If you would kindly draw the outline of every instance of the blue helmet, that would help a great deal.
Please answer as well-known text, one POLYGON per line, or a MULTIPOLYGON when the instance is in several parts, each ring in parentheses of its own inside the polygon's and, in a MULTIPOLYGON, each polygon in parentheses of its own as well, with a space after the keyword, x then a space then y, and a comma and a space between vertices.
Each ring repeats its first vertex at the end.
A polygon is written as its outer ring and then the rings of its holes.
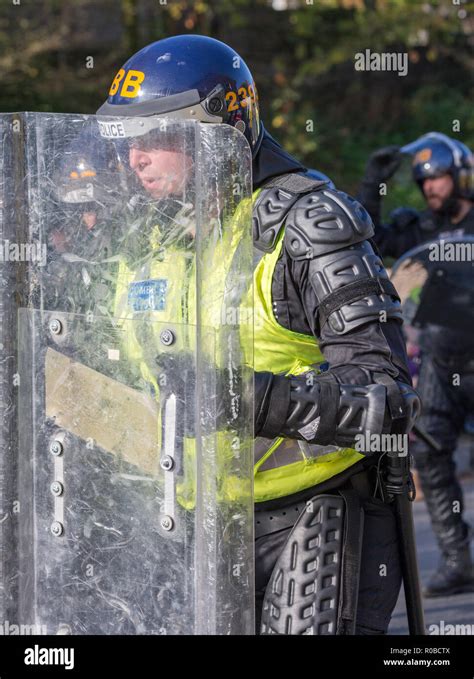
POLYGON ((422 136, 415 141, 401 148, 401 152, 413 155, 413 177, 422 189, 424 179, 438 177, 449 173, 454 180, 455 192, 458 197, 470 199, 474 199, 474 156, 466 145, 441 133, 431 132, 422 136))
POLYGON ((98 134, 97 126, 86 122, 78 136, 69 143, 61 156, 55 175, 57 196, 62 203, 73 205, 82 205, 89 204, 95 207, 114 204, 119 194, 117 183, 118 172, 121 168, 114 147, 109 143, 105 143, 98 134))
POLYGON ((164 39, 149 45, 132 56, 117 73, 110 87, 108 98, 96 114, 107 116, 123 116, 127 119, 119 123, 103 121, 99 123, 103 137, 113 138, 136 137, 150 132, 158 127, 157 121, 151 118, 148 126, 134 124, 133 116, 156 116, 170 118, 186 118, 212 123, 226 123, 236 128, 245 135, 255 156, 258 150, 264 130, 260 122, 257 90, 250 71, 241 57, 229 46, 215 39, 198 35, 181 35, 164 39))

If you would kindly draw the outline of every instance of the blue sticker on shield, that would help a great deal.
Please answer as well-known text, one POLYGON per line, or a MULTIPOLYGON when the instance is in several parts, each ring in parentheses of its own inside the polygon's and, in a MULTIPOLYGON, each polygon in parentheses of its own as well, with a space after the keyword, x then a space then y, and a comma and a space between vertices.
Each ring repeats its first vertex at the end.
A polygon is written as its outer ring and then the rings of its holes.
POLYGON ((130 284, 128 290, 128 304, 135 312, 152 311, 163 311, 165 308, 167 285, 167 279, 151 279, 153 280, 138 281, 130 284))

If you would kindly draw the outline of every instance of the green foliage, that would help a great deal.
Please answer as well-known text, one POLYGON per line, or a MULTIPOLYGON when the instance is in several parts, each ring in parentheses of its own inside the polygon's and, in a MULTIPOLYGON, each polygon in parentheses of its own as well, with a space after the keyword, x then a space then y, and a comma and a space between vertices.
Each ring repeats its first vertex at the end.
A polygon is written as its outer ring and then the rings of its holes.
MULTIPOLYGON (((115 72, 133 51, 148 43, 169 35, 197 31, 231 43, 249 63, 258 85, 265 124, 285 146, 311 166, 325 171, 343 188, 355 192, 370 151, 390 143, 403 144, 432 129, 456 136, 474 147, 474 120, 472 116, 472 44, 474 28, 468 12, 474 8, 472 0, 456 4, 449 0, 341 0, 287 1, 291 9, 276 12, 270 0, 169 0, 164 5, 162 0, 21 0, 20 6, 4 0, 0 7, 0 66, 2 70, 0 110, 51 110, 69 112, 93 112, 102 103, 115 72), (359 72, 354 69, 355 55, 368 49, 379 52, 407 52, 410 64, 406 78, 392 72, 359 72), (94 57, 94 68, 86 69, 86 58, 94 57)), ((386 207, 421 202, 418 190, 410 180, 398 177, 391 184, 386 207)))

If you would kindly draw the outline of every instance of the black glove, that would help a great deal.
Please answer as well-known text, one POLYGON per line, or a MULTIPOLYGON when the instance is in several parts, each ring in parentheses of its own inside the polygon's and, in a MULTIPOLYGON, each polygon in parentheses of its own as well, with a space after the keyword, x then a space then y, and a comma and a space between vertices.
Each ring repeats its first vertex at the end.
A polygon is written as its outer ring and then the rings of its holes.
POLYGON ((352 446, 358 435, 368 432, 373 434, 392 433, 405 433, 409 431, 419 413, 419 400, 412 387, 396 381, 384 374, 375 374, 373 383, 364 385, 340 384, 329 371, 321 374, 307 373, 297 376, 274 375, 268 372, 255 374, 255 435, 270 438, 282 436, 324 445, 352 446))
POLYGON ((399 146, 393 145, 376 150, 369 158, 366 168, 364 179, 364 183, 379 184, 386 181, 391 178, 399 167, 402 159, 399 146))

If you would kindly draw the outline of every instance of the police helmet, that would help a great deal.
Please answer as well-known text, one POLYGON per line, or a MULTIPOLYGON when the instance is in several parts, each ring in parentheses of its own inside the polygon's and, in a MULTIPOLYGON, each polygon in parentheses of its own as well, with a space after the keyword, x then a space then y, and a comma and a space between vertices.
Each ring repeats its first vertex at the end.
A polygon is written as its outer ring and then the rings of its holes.
POLYGON ((414 156, 412 166, 414 179, 422 189, 424 179, 438 177, 448 173, 452 176, 455 188, 454 190, 457 197, 474 200, 474 156, 466 145, 441 133, 431 132, 422 136, 415 141, 401 148, 401 152, 414 156))
POLYGON ((58 199, 65 204, 91 207, 95 209, 99 206, 110 205, 117 200, 119 189, 117 181, 119 167, 117 157, 112 146, 98 135, 96 125, 86 124, 80 134, 66 148, 61 158, 55 176, 58 199))
POLYGON ((100 116, 117 116, 124 117, 123 121, 103 120, 99 122, 102 136, 115 139, 144 136, 160 126, 155 117, 195 119, 202 122, 230 124, 244 134, 255 157, 263 135, 263 128, 260 122, 257 90, 250 71, 241 57, 229 46, 215 39, 199 35, 180 35, 157 41, 143 48, 129 59, 117 73, 111 85, 107 100, 96 113, 100 116), (140 121, 134 120, 137 116, 142 117, 140 121), (142 119, 151 116, 148 121, 142 119))

